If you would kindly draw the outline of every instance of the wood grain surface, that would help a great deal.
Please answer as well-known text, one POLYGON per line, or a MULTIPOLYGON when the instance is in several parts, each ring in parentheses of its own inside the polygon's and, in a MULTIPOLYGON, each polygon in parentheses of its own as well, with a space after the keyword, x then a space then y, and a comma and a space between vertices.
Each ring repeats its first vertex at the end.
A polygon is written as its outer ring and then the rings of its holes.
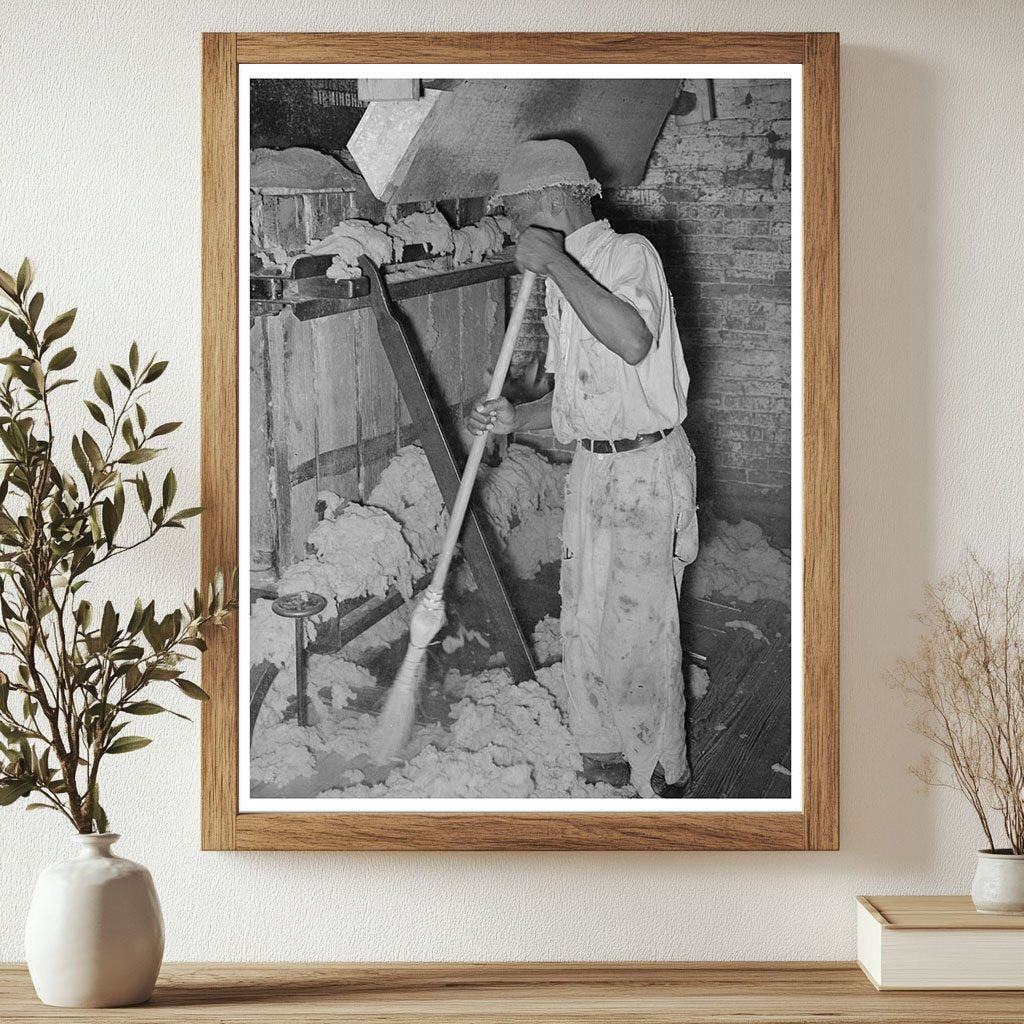
POLYGON ((1024 994, 1008 992, 877 992, 854 963, 785 963, 385 964, 324 964, 166 964, 150 1004, 119 1010, 63 1010, 38 1003, 23 964, 0 966, 0 1011, 6 1024, 47 1021, 124 1022, 135 1024, 265 1021, 277 1024, 319 1024, 337 1022, 472 1024, 570 1024, 601 1021, 605 1024, 757 1024, 764 1021, 779 1024, 933 1024, 1018 1024, 1024 1017, 1024 994))
POLYGON ((971 896, 897 896, 861 896, 856 899, 885 928, 905 930, 923 929, 939 930, 1024 931, 1024 915, 979 913, 975 908, 971 896))
MULTIPOLYGON (((202 45, 202 220, 201 503, 206 511, 201 518, 201 571, 204 588, 218 567, 229 569, 238 564, 238 283, 237 66, 234 34, 204 34, 202 45)), ((235 845, 234 824, 237 815, 238 763, 238 640, 237 619, 230 629, 212 632, 202 662, 202 684, 211 697, 201 716, 201 834, 204 848, 231 849, 235 845)))
POLYGON ((805 59, 806 33, 739 33, 728 33, 246 33, 236 35, 238 63, 403 63, 434 62, 484 63, 691 63, 800 63, 805 59))
POLYGON ((203 38, 203 414, 202 425, 203 573, 237 562, 237 224, 237 80, 239 63, 466 62, 665 63, 669 62, 802 63, 804 72, 804 625, 804 809, 802 813, 448 814, 295 814, 238 812, 238 668, 236 631, 216 639, 204 659, 202 679, 214 698, 202 711, 202 843, 204 849, 457 850, 619 850, 836 849, 838 840, 838 35, 825 33, 623 34, 482 34, 209 34, 203 38))
POLYGON ((804 466, 804 791, 808 849, 829 850, 839 847, 839 221, 839 38, 833 34, 808 34, 804 64, 804 380, 803 462, 804 466))

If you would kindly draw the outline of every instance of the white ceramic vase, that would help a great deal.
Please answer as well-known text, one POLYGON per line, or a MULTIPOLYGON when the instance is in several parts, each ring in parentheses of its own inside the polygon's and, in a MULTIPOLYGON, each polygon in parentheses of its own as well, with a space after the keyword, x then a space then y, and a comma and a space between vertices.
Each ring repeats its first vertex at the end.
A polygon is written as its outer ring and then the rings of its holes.
POLYGON ((82 848, 78 856, 45 868, 38 878, 26 924, 26 959, 39 1000, 48 1005, 70 1007, 113 1007, 139 1004, 151 996, 162 962, 164 939, 162 914, 151 876, 145 867, 114 855, 110 848, 120 837, 114 833, 73 836, 82 848))
POLYGON ((977 868, 971 891, 972 898, 976 909, 982 913, 1024 915, 1024 856, 1001 850, 997 851, 979 851, 977 868))

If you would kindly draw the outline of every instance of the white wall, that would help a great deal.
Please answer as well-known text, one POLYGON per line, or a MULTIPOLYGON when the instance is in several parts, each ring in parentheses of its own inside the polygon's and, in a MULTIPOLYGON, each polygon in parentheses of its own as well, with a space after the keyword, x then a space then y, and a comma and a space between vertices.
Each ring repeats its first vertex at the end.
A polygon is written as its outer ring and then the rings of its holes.
MULTIPOLYGON (((160 4, 13 0, 0 41, 0 267, 31 253, 56 307, 81 306, 74 337, 86 365, 119 356, 133 337, 174 360, 151 411, 187 421, 172 448, 184 494, 196 494, 199 380, 199 35, 202 30, 839 30, 842 34, 842 851, 816 854, 236 854, 198 851, 198 731, 181 722, 158 720, 159 742, 119 763, 106 795, 123 853, 151 866, 164 904, 170 959, 664 959, 850 958, 854 950, 853 895, 865 892, 964 892, 980 837, 963 806, 940 790, 921 795, 904 768, 918 748, 884 676, 914 636, 909 616, 924 581, 952 565, 967 542, 991 559, 1020 544, 1024 291, 1019 286, 1024 211, 1020 155, 1024 150, 1019 57, 1024 39, 1017 1, 708 2, 584 3, 557 6, 535 0, 490 5, 442 0, 432 19, 422 3, 226 2, 160 4)), ((0 809, 0 960, 22 957, 20 934, 34 874, 72 846, 56 817, 0 809)), ((196 529, 150 551, 134 578, 169 603, 190 590, 197 567, 196 529)), ((116 594, 134 596, 130 581, 116 580, 116 594)))

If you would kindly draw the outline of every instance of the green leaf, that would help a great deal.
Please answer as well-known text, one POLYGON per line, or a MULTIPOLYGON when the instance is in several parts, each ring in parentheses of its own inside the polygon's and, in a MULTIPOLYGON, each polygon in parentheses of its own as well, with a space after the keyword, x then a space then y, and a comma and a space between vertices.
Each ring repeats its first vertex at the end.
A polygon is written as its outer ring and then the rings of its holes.
POLYGON ((87 481, 91 481, 92 477, 92 472, 89 461, 77 436, 73 436, 71 444, 72 455, 77 466, 82 475, 87 481))
POLYGON ((168 521, 168 526, 172 523, 179 523, 184 520, 200 515, 204 509, 201 507, 192 507, 186 508, 174 514, 171 520, 168 521))
POLYGON ((137 598, 126 629, 129 636, 135 636, 141 628, 145 615, 145 608, 141 600, 137 598))
POLYGON ((135 480, 140 502, 145 512, 148 514, 152 503, 152 499, 147 475, 143 472, 140 477, 135 480))
POLYGON ((27 780, 20 780, 3 783, 0 783, 0 806, 7 806, 31 792, 34 787, 33 781, 29 779, 27 780))
POLYGON ((108 546, 112 548, 115 538, 118 524, 116 514, 113 503, 110 499, 105 499, 102 504, 102 519, 103 533, 108 546))
POLYGON ((63 313, 59 316, 47 327, 43 334, 43 339, 45 343, 50 343, 64 336, 70 331, 75 319, 77 312, 77 307, 63 313))
POLYGON ((98 472, 104 467, 105 463, 102 453, 97 443, 88 432, 83 432, 82 437, 82 445, 87 456, 94 470, 98 472))
POLYGON ((139 352, 137 343, 133 342, 130 348, 129 357, 129 365, 133 375, 138 372, 139 358, 139 352))
POLYGON ((95 403, 89 400, 84 400, 84 404, 92 417, 105 428, 107 425, 105 415, 100 407, 95 403))
POLYGON ((138 736, 120 736, 111 745, 106 748, 105 753, 110 754, 118 754, 125 753, 140 749, 148 745, 153 741, 149 738, 138 736))
POLYGON ((75 610, 75 616, 80 625, 80 627, 83 631, 87 631, 91 625, 93 613, 92 605, 89 601, 83 600, 79 604, 75 610))
POLYGON ((123 709, 125 713, 136 715, 147 716, 167 712, 167 709, 151 701, 139 701, 131 704, 125 705, 123 709))
POLYGON ((57 371, 65 369, 74 363, 77 357, 77 351, 72 347, 67 347, 57 352, 51 359, 48 367, 48 371, 57 371))
POLYGON ((118 524, 120 524, 124 514, 125 500, 123 481, 119 475, 114 483, 114 506, 118 524))
POLYGON ((83 721, 88 729, 98 718, 114 710, 114 706, 106 702, 97 702, 86 709, 83 717, 83 721))
POLYGON ((43 809, 60 812, 58 808, 51 804, 35 802, 33 803, 29 803, 25 808, 26 811, 31 811, 43 809))
POLYGON ((111 602, 107 601, 104 606, 100 630, 100 637, 104 648, 109 648, 114 638, 117 628, 117 618, 115 610, 111 602))
POLYGON ((180 668, 172 667, 150 667, 146 672, 148 678, 154 680, 177 681, 181 675, 182 671, 180 668))
POLYGON ((140 431, 145 431, 147 424, 147 417, 144 408, 140 405, 136 405, 136 416, 140 431))
POLYGON ((130 450, 134 450, 138 448, 138 443, 136 439, 133 426, 130 419, 125 418, 122 427, 122 435, 130 450))
POLYGON ((23 343, 30 344, 32 339, 30 331, 27 324, 21 319, 14 315, 10 315, 9 324, 12 330, 15 334, 23 343))
POLYGON ((112 394, 107 379, 100 369, 97 369, 95 374, 93 383, 94 389, 101 400, 113 410, 114 404, 112 394))
POLYGON ((43 305, 44 297, 42 292, 37 292, 32 298, 29 304, 28 310, 29 314, 29 321, 34 330, 37 323, 43 305))
POLYGON ((90 531, 94 544, 97 545, 102 541, 103 535, 98 513, 96 507, 92 507, 89 516, 90 531))
POLYGON ((168 471, 165 477, 162 488, 162 503, 165 507, 169 507, 173 502, 176 491, 176 478, 172 467, 168 471))
POLYGON ((117 649, 111 653, 111 660, 115 662, 132 661, 136 662, 144 656, 144 650, 136 645, 129 645, 117 649))
POLYGON ((175 683, 183 693, 193 699, 201 701, 209 700, 209 694, 199 686, 185 679, 179 679, 175 683))
POLYGON ((0 269, 0 287, 11 299, 18 300, 16 281, 11 276, 0 269))
POLYGON ((92 790, 92 819, 99 834, 105 833, 109 831, 107 817, 100 803, 99 794, 99 788, 97 783, 92 790))
POLYGON ((123 367, 118 364, 110 364, 110 369, 119 382, 127 389, 131 389, 131 379, 128 373, 123 367))
POLYGON ((156 449, 146 448, 139 448, 134 450, 127 452, 117 460, 119 463, 130 464, 137 464, 149 461, 155 457, 160 452, 156 449))
POLYGON ((0 721, 0 736, 2 734, 9 743, 17 743, 27 735, 23 730, 16 726, 12 725, 7 725, 0 721))
POLYGON ((35 272, 34 267, 29 258, 25 257, 18 272, 16 285, 19 297, 24 295, 31 286, 35 272))
POLYGON ((181 421, 175 421, 162 424, 155 428, 151 436, 153 438, 161 437, 172 432, 182 426, 181 421))
POLYGON ((168 361, 158 361, 153 364, 144 376, 143 383, 147 384, 152 382, 159 378, 163 373, 168 365, 168 361))
POLYGON ((17 352, 13 352, 4 357, 0 358, 0 364, 11 365, 30 366, 32 362, 32 357, 17 352))

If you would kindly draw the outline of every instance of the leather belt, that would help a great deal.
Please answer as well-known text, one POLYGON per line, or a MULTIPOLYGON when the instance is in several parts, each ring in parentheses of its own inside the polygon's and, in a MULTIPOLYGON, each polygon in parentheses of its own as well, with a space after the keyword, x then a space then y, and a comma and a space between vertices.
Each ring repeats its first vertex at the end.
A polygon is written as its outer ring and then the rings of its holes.
POLYGON ((674 427, 670 427, 660 431, 639 435, 635 438, 627 439, 609 440, 584 438, 580 440, 581 445, 588 451, 598 454, 607 454, 631 451, 647 447, 665 438, 673 431, 674 427))

